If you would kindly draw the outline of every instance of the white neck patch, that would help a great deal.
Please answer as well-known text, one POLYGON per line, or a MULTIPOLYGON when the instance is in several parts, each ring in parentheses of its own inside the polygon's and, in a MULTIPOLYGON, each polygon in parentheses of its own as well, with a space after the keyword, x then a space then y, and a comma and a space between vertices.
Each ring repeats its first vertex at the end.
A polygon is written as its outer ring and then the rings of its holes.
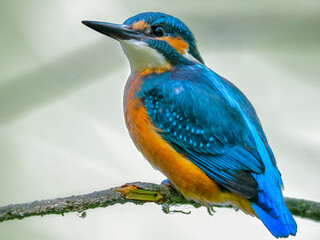
POLYGON ((187 51, 186 52, 186 53, 182 55, 184 57, 190 61, 194 62, 198 64, 203 64, 201 62, 194 57, 187 51))
POLYGON ((148 46, 148 44, 144 42, 132 39, 128 40, 120 40, 120 43, 123 50, 129 61, 132 73, 138 71, 139 69, 150 68, 152 69, 165 68, 168 64, 164 56, 158 52, 154 49, 148 46))

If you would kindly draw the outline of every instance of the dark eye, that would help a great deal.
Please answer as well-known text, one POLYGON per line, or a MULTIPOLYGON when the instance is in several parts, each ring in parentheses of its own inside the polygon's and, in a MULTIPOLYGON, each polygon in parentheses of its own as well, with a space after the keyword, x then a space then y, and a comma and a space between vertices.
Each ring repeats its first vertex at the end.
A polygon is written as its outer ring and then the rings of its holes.
POLYGON ((159 37, 163 36, 165 32, 164 33, 164 28, 161 26, 154 26, 152 29, 153 34, 158 37, 159 37))

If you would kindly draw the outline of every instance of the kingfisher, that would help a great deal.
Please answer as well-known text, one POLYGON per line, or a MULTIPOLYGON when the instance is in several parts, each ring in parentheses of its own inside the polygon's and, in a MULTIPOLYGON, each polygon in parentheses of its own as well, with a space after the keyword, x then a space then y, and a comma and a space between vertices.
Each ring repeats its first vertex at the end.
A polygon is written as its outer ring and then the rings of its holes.
POLYGON ((191 199, 209 208, 214 204, 223 205, 231 205, 252 216, 259 218, 275 238, 282 238, 297 234, 297 224, 284 202, 282 193, 283 184, 274 155, 270 147, 255 110, 244 94, 233 84, 207 67, 199 53, 194 35, 186 25, 176 17, 158 12, 148 12, 138 14, 128 19, 122 24, 92 21, 81 22, 91 28, 120 42, 122 48, 129 61, 131 72, 124 89, 124 110, 125 120, 130 136, 138 149, 154 168, 162 172, 173 186, 181 192, 186 199, 191 199))

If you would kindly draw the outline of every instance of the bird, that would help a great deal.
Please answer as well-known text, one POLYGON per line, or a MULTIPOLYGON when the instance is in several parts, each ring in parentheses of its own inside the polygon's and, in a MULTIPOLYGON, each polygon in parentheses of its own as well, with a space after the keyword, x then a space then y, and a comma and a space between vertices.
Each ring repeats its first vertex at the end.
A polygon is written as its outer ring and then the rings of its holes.
POLYGON ((206 66, 198 50, 195 37, 189 28, 176 17, 161 12, 144 12, 129 18, 122 24, 94 21, 81 21, 87 26, 119 42, 130 64, 131 72, 124 90, 123 106, 126 125, 133 141, 137 148, 153 167, 163 173, 168 179, 167 183, 171 184, 187 199, 194 200, 209 208, 214 204, 223 205, 231 205, 252 216, 259 218, 275 238, 284 238, 297 233, 297 225, 292 215, 284 203, 282 179, 274 156, 255 110, 249 100, 235 85, 206 66))

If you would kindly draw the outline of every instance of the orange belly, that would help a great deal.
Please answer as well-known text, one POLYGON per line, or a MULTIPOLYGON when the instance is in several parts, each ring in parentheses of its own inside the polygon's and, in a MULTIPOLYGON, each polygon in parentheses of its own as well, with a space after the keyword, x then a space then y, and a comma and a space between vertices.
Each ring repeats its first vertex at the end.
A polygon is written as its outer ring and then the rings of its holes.
POLYGON ((148 161, 152 164, 152 166, 162 172, 179 190, 187 199, 192 199, 206 206, 214 204, 226 204, 230 203, 238 207, 247 213, 255 215, 248 200, 235 194, 220 190, 219 186, 199 168, 187 158, 180 154, 158 134, 157 131, 161 131, 152 124, 141 99, 135 97, 135 93, 140 90, 141 78, 145 73, 141 73, 130 77, 127 83, 124 98, 124 108, 126 124, 128 128, 131 137, 137 147, 148 161))

